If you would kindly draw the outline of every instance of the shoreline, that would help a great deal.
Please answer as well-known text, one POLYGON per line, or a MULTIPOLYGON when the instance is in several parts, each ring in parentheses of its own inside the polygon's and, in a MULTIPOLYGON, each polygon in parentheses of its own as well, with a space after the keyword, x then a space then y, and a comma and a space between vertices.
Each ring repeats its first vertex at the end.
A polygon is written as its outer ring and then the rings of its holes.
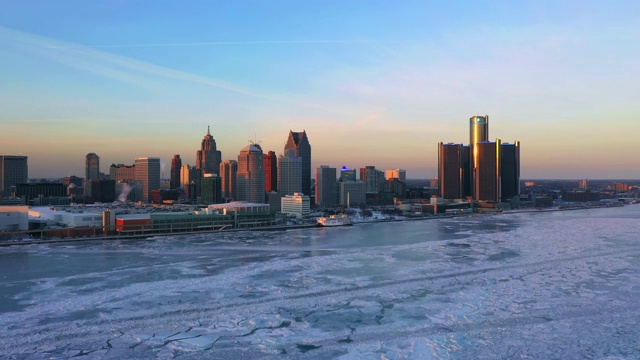
MULTIPOLYGON (((316 228, 324 228, 315 224, 298 224, 296 225, 278 225, 267 227, 229 229, 213 231, 207 230, 203 231, 181 232, 163 232, 135 235, 113 235, 80 237, 40 240, 31 239, 13 240, 0 240, 0 247, 42 244, 69 243, 74 242, 96 241, 133 240, 152 240, 156 237, 202 234, 207 234, 252 231, 281 231, 316 228)), ((399 219, 395 218, 389 219, 377 219, 358 221, 352 221, 352 226, 367 224, 387 223, 392 222, 417 221, 448 219, 459 217, 517 214, 531 213, 530 214, 540 213, 585 210, 618 207, 625 207, 624 203, 619 205, 579 206, 563 208, 533 208, 526 210, 513 210, 482 213, 471 213, 457 214, 408 217, 399 219)))

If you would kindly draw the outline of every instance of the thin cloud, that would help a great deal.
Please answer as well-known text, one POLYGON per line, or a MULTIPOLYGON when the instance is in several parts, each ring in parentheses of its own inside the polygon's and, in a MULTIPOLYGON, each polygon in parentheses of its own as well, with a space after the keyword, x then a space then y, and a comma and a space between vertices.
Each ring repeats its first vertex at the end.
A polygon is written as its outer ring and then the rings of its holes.
POLYGON ((269 97, 238 85, 219 80, 175 70, 94 49, 84 46, 67 43, 40 36, 18 31, 0 26, 0 39, 8 42, 29 52, 74 68, 85 70, 107 78, 144 87, 154 87, 156 79, 147 77, 150 75, 157 78, 163 78, 197 83, 253 97, 267 99, 269 97))
POLYGON ((286 45, 309 44, 343 44, 347 45, 360 44, 403 43, 411 41, 381 41, 359 40, 330 40, 276 40, 254 41, 220 41, 202 42, 168 43, 144 44, 126 44, 104 45, 86 45, 86 47, 95 48, 126 48, 149 47, 179 47, 202 46, 224 46, 229 45, 233 46, 256 45, 286 45))

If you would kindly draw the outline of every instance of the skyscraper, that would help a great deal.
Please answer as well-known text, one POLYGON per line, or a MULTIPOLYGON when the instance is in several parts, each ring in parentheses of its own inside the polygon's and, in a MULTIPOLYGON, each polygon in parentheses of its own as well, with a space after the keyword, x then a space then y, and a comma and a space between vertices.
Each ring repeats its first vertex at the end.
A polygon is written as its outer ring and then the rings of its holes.
POLYGON ((337 202, 337 191, 336 168, 332 168, 326 165, 323 165, 316 169, 316 177, 315 175, 316 183, 315 195, 316 201, 316 205, 325 208, 336 206, 337 202))
POLYGON ((364 168, 360 168, 360 180, 366 183, 366 193, 375 194, 379 193, 384 190, 386 182, 385 179, 384 172, 376 169, 375 166, 367 166, 364 168))
POLYGON ((516 141, 512 144, 506 143, 502 143, 501 148, 500 165, 501 187, 501 202, 510 201, 514 196, 519 196, 520 192, 520 145, 519 141, 516 141))
POLYGON ((222 191, 221 191, 223 199, 230 199, 237 200, 237 180, 238 163, 234 160, 228 160, 221 163, 220 168, 220 172, 222 191))
POLYGON ((264 158, 265 184, 265 191, 268 193, 274 191, 278 192, 278 173, 277 158, 275 152, 269 151, 264 158))
POLYGON ((199 169, 204 170, 205 173, 212 174, 216 174, 219 170, 221 159, 221 152, 217 150, 216 143, 213 137, 210 133, 210 127, 208 127, 207 133, 204 137, 201 143, 201 149, 197 151, 196 162, 196 168, 199 169))
POLYGON ((172 189, 176 189, 180 188, 180 175, 182 164, 182 162, 180 156, 180 155, 175 154, 172 160, 171 166, 170 187, 172 189))
POLYGON ((499 139, 494 142, 483 141, 475 144, 477 159, 475 174, 474 192, 475 196, 475 200, 487 202, 496 202, 500 201, 500 156, 501 144, 499 139))
POLYGON ((472 185, 471 187, 472 195, 477 201, 477 196, 474 190, 479 186, 477 182, 477 168, 479 160, 479 152, 477 148, 477 143, 489 141, 488 126, 489 119, 488 114, 484 116, 474 116, 470 118, 470 161, 471 173, 470 171, 472 185))
POLYGON ((355 169, 351 169, 343 165, 340 171, 340 176, 339 180, 340 182, 349 181, 356 181, 356 171, 355 169))
POLYGON ((127 181, 135 179, 135 165, 128 166, 123 164, 112 164, 110 167, 109 179, 119 182, 127 181))
POLYGON ((4 155, 0 155, 0 196, 10 196, 12 189, 17 184, 23 184, 28 182, 28 169, 27 156, 4 155))
POLYGON ((311 147, 306 132, 294 132, 290 131, 284 150, 284 154, 287 154, 287 150, 294 150, 296 156, 301 158, 302 172, 302 193, 306 195, 311 194, 311 147))
POLYGON ((440 196, 445 199, 459 199, 463 198, 462 159, 462 154, 463 144, 452 144, 454 143, 445 144, 441 142, 438 146, 438 157, 439 161, 438 172, 438 185, 440 196))
POLYGON ((85 180, 91 181, 89 180, 99 179, 100 175, 99 168, 99 158, 97 154, 93 153, 86 154, 85 173, 85 180))
POLYGON ((152 198, 151 194, 152 190, 156 190, 160 189, 160 158, 150 157, 135 158, 135 181, 142 183, 142 201, 150 202, 152 198))
POLYGON ((238 156, 237 187, 237 197, 239 201, 246 201, 254 203, 264 203, 265 197, 264 164, 262 148, 257 144, 252 143, 243 149, 238 156))
POLYGON ((292 149, 288 149, 285 154, 278 157, 278 165, 277 169, 278 175, 278 184, 277 186, 279 194, 283 196, 292 195, 295 193, 302 193, 305 195, 309 195, 302 192, 302 158, 295 155, 295 153, 292 149))

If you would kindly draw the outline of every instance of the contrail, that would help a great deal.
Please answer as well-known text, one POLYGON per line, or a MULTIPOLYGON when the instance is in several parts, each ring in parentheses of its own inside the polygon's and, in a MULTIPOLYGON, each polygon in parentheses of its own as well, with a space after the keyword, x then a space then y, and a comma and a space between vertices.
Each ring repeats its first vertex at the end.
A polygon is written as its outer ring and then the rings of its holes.
POLYGON ((267 41, 224 41, 202 42, 180 43, 169 43, 147 44, 131 44, 109 45, 85 45, 83 46, 94 48, 124 48, 147 47, 178 47, 201 46, 214 46, 237 45, 278 45, 301 44, 362 44, 385 43, 393 43, 408 42, 406 41, 380 41, 358 40, 271 40, 267 41))

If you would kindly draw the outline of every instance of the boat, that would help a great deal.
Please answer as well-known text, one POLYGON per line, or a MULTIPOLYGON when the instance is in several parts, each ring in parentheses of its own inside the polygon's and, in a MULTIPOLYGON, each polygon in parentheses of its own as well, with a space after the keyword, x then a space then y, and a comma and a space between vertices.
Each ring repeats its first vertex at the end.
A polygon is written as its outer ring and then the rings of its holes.
POLYGON ((350 219, 347 215, 343 214, 339 214, 337 215, 331 215, 328 217, 321 217, 317 220, 319 226, 328 227, 340 226, 353 225, 350 219))

